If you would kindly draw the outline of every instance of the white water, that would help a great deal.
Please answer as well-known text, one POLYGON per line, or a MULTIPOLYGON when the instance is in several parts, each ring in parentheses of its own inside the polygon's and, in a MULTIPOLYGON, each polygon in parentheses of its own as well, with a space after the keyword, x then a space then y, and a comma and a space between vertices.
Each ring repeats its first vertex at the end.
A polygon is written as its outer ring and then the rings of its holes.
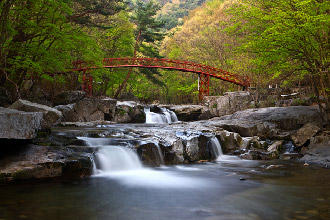
MULTIPOLYGON (((109 145, 109 141, 105 138, 95 138, 79 137, 79 139, 83 140, 90 146, 99 148, 99 149, 94 158, 95 169, 94 176, 99 177, 104 177, 114 179, 129 187, 142 187, 165 188, 176 188, 180 189, 185 188, 199 188, 202 186, 208 186, 209 182, 207 181, 192 177, 185 177, 178 175, 174 172, 163 170, 159 171, 143 167, 136 153, 130 148, 123 146, 119 146, 109 145)), ((164 163, 160 148, 158 148, 162 162, 164 163)))
POLYGON ((146 123, 154 123, 152 124, 158 123, 156 124, 171 123, 179 121, 175 113, 165 108, 161 108, 161 113, 157 113, 153 112, 150 111, 150 108, 145 108, 144 111, 146 115, 146 123))
POLYGON ((157 144, 159 143, 156 143, 157 151, 158 151, 159 159, 161 161, 159 161, 161 165, 165 165, 164 158, 164 157, 161 150, 159 145, 157 144))
POLYGON ((109 140, 106 138, 94 138, 78 137, 85 141, 89 146, 94 147, 98 147, 99 149, 95 155, 94 162, 94 175, 111 172, 122 171, 129 170, 142 169, 142 165, 136 153, 132 149, 123 146, 109 145, 109 140))
POLYGON ((217 138, 216 137, 212 137, 210 140, 210 146, 213 152, 216 157, 216 161, 227 161, 238 160, 240 159, 236 156, 224 155, 222 150, 221 145, 217 138))

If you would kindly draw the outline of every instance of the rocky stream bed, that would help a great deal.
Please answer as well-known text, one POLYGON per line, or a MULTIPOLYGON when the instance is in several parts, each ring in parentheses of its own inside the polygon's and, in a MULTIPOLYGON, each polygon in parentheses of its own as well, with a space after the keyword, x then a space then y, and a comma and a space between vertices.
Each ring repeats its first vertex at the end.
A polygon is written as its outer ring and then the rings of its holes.
MULTIPOLYGON (((112 99, 102 99, 88 98, 82 99, 79 95, 81 99, 72 103, 57 106, 53 108, 23 100, 19 100, 8 108, 0 108, 1 127, 0 182, 5 183, 15 182, 23 180, 39 180, 53 178, 66 178, 90 176, 95 168, 95 159, 100 147, 91 146, 80 137, 107 139, 109 145, 117 145, 132 149, 138 156, 144 165, 153 167, 163 165, 198 163, 206 161, 215 161, 219 155, 215 152, 212 140, 216 139, 221 146, 221 150, 226 154, 235 155, 243 159, 254 160, 272 160, 276 159, 291 160, 297 160, 307 164, 318 164, 325 167, 330 166, 330 137, 324 129, 326 125, 317 107, 311 106, 301 106, 258 108, 241 110, 229 115, 221 115, 223 110, 211 111, 206 106, 148 106, 147 114, 144 106, 135 102, 118 102, 112 99), (165 118, 163 122, 153 121, 149 124, 144 122, 155 115, 165 118), (171 123, 171 114, 175 112, 178 117, 171 123), (170 121, 165 121, 168 116, 170 121)), ((246 94, 241 92, 231 100, 232 107, 224 106, 226 108, 233 108, 233 102, 246 102, 246 94)))

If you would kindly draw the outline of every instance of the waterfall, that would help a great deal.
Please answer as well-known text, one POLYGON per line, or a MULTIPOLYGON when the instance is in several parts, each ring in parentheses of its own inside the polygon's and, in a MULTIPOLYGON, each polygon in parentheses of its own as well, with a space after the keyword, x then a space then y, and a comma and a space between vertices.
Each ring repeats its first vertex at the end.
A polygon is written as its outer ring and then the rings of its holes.
POLYGON ((210 137, 209 144, 212 152, 216 158, 217 161, 222 155, 223 157, 223 154, 220 142, 218 140, 216 137, 212 137, 211 139, 210 137))
POLYGON ((161 113, 157 113, 153 112, 150 111, 150 108, 145 108, 144 111, 146 115, 146 123, 153 123, 155 124, 171 123, 179 121, 175 113, 165 108, 159 108, 161 109, 161 113))
POLYGON ((224 155, 222 150, 221 145, 217 138, 216 137, 212 137, 209 142, 210 146, 212 152, 216 158, 216 161, 239 161, 240 159, 236 156, 224 155))
POLYGON ((124 146, 110 145, 109 143, 109 139, 103 138, 95 138, 77 137, 83 140, 90 146, 99 148, 95 155, 94 162, 94 175, 106 172, 110 172, 130 170, 141 169, 142 165, 137 155, 133 150, 129 148, 124 146))
POLYGON ((156 145, 159 157, 160 166, 161 165, 165 165, 164 158, 164 157, 160 148, 159 144, 158 143, 154 144, 156 145))

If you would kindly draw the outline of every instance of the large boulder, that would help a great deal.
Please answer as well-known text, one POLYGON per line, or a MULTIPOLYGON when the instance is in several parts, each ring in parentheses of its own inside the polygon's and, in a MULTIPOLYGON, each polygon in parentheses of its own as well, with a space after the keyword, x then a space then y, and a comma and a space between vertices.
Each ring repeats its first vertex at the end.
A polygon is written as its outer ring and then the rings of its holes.
POLYGON ((79 116, 75 110, 74 107, 76 106, 73 104, 70 104, 66 105, 61 105, 53 107, 61 112, 62 112, 63 118, 62 122, 79 122, 80 120, 79 116))
POLYGON ((208 108, 206 106, 198 105, 176 105, 174 106, 163 106, 167 108, 168 108, 176 113, 177 116, 179 121, 187 121, 206 120, 211 118, 215 115, 212 115, 208 108))
POLYGON ((11 152, 4 153, 0 158, 0 183, 5 183, 32 180, 40 180, 50 178, 78 178, 91 175, 93 167, 92 157, 92 153, 93 148, 85 147, 59 147, 41 146, 29 144, 15 149, 15 153, 11 152))
POLYGON ((41 125, 43 114, 39 112, 25 112, 12 109, 4 108, 0 107, 0 139, 32 139, 36 137, 37 131, 41 129, 41 125))
POLYGON ((319 136, 311 137, 310 139, 310 143, 307 148, 303 149, 302 150, 303 157, 300 160, 300 161, 309 163, 313 163, 320 164, 324 166, 329 168, 330 166, 330 137, 329 135, 325 135, 323 136, 319 136))
POLYGON ((54 98, 54 105, 65 105, 74 103, 84 98, 86 94, 85 92, 81 91, 63 91, 61 92, 56 94, 54 98))
POLYGON ((60 123, 63 116, 61 112, 56 109, 52 108, 48 106, 30 102, 30 101, 20 99, 10 106, 9 108, 27 112, 39 112, 43 113, 43 118, 41 127, 43 130, 47 130, 56 125, 60 123))
POLYGON ((324 121, 321 113, 320 112, 318 107, 310 106, 293 106, 289 107, 277 107, 259 108, 249 109, 242 111, 237 112, 229 116, 222 117, 222 119, 233 120, 256 121, 275 123, 278 127, 284 130, 298 129, 307 123, 312 122, 318 125, 322 125, 324 121))
POLYGON ((150 142, 148 143, 144 143, 138 147, 137 152, 140 157, 143 164, 150 166, 157 166, 164 165, 164 163, 165 165, 163 152, 164 152, 159 145, 155 143, 150 142))
POLYGON ((241 149, 244 144, 244 142, 242 138, 238 133, 230 132, 224 130, 216 133, 219 138, 219 140, 220 142, 224 153, 226 153, 241 149))
POLYGON ((212 119, 203 125, 210 127, 211 126, 221 127, 226 130, 239 133, 242 136, 257 136, 265 138, 274 139, 278 138, 283 139, 290 139, 293 134, 304 125, 311 122, 320 127, 324 124, 324 120, 322 120, 322 115, 317 107, 303 106, 293 106, 291 107, 276 107, 262 108, 248 109, 243 111, 239 111, 233 114, 212 119))
POLYGON ((251 105, 252 98, 249 92, 245 91, 237 91, 235 92, 228 92, 226 93, 222 96, 207 96, 204 98, 206 106, 208 106, 209 109, 212 115, 218 116, 229 115, 227 114, 232 114, 235 112, 244 110, 250 107, 251 105))
POLYGON ((307 123, 295 133, 293 134, 291 138, 294 144, 298 147, 300 147, 304 145, 309 139, 315 135, 321 130, 320 126, 313 123, 307 123))
POLYGON ((101 98, 85 98, 73 104, 56 106, 55 108, 62 112, 65 122, 82 122, 101 121, 106 120, 110 121, 113 120, 115 114, 116 102, 118 102, 114 99, 106 98, 107 99, 101 98))
POLYGON ((147 120, 146 119, 144 111, 144 107, 138 103, 133 101, 118 101, 116 107, 115 114, 113 120, 114 122, 121 123, 143 123, 147 120))

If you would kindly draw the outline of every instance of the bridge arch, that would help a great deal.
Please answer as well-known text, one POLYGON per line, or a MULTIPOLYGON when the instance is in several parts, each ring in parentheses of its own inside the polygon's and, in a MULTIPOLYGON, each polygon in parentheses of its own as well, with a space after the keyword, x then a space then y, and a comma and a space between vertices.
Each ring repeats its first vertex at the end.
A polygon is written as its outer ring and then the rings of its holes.
MULTIPOLYGON (((83 71, 84 73, 91 69, 106 68, 136 67, 143 68, 156 68, 176 70, 184 72, 190 72, 198 74, 198 79, 199 97, 201 102, 204 95, 209 95, 209 78, 212 77, 238 85, 245 88, 250 86, 249 78, 245 77, 225 71, 221 69, 201 64, 185 61, 167 59, 149 58, 104 58, 102 61, 102 65, 100 66, 95 65, 94 62, 78 61, 72 62, 73 66, 73 71, 83 71)), ((84 83, 83 88, 91 95, 91 86, 92 81, 91 76, 89 78, 84 75, 83 79, 84 83)))

